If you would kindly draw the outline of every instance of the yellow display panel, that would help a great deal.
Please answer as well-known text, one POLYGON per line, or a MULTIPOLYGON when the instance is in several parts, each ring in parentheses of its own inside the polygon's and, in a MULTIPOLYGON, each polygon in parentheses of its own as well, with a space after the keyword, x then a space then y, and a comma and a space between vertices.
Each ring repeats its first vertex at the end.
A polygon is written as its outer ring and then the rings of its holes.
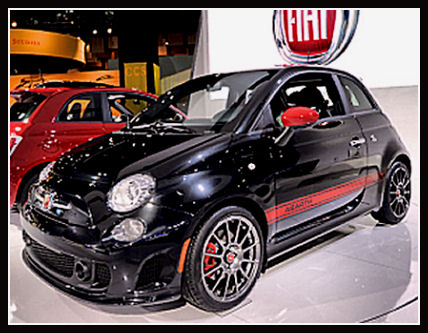
POLYGON ((124 82, 126 88, 131 88, 138 89, 143 91, 147 91, 147 63, 143 62, 141 63, 124 63, 124 82))

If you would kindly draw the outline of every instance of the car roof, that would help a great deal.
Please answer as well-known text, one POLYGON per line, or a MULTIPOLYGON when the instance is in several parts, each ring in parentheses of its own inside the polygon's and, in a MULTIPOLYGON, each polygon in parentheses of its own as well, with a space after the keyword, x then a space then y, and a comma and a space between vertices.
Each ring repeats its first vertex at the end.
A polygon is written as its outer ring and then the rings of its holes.
POLYGON ((18 88, 20 89, 15 89, 10 91, 10 95, 15 94, 31 93, 35 93, 45 95, 47 96, 59 91, 65 90, 69 90, 70 89, 51 88, 18 88))
POLYGON ((197 77, 206 77, 242 73, 260 71, 267 71, 273 74, 277 74, 279 75, 287 73, 296 72, 294 73, 301 72, 309 71, 318 72, 316 71, 325 72, 329 72, 333 74, 341 74, 353 77, 355 76, 344 70, 330 67, 326 67, 325 65, 301 64, 280 64, 268 67, 263 67, 251 69, 235 70, 221 72, 209 73, 197 77))
POLYGON ((115 86, 99 82, 83 81, 72 81, 54 80, 50 80, 52 81, 43 82, 35 85, 34 87, 37 88, 59 87, 78 88, 82 88, 101 87, 115 87, 115 86))
POLYGON ((119 87, 101 87, 81 88, 59 87, 48 87, 46 88, 24 88, 12 90, 10 94, 16 94, 28 92, 32 93, 36 93, 48 96, 54 94, 65 92, 69 92, 71 96, 72 95, 90 92, 104 92, 102 91, 111 92, 126 92, 137 93, 145 95, 150 97, 157 98, 158 96, 154 94, 147 92, 135 89, 119 87))
POLYGON ((327 67, 324 65, 316 65, 304 64, 300 64, 298 65, 294 65, 284 66, 284 70, 289 71, 305 71, 309 70, 314 71, 325 71, 338 74, 351 75, 351 76, 353 75, 344 70, 336 68, 331 67, 327 67))

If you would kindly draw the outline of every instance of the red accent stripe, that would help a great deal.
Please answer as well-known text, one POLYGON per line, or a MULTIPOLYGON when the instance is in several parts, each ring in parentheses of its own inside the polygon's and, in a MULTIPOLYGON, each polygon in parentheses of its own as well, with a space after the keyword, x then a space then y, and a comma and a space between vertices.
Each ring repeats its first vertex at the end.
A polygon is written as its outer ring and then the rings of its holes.
POLYGON ((266 210, 265 213, 268 223, 271 224, 278 221, 303 212, 318 206, 322 205, 340 198, 357 191, 375 184, 383 179, 383 175, 381 175, 377 172, 373 172, 367 175, 359 177, 350 181, 345 182, 326 189, 279 204, 266 210))

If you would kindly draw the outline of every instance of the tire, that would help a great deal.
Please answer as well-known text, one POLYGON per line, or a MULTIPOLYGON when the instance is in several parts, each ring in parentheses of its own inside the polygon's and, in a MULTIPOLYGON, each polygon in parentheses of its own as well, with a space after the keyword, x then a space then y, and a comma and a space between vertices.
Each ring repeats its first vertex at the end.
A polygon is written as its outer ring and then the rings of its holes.
POLYGON ((410 173, 407 166, 401 162, 396 161, 392 166, 388 172, 385 182, 385 186, 382 204, 380 210, 372 213, 372 216, 380 222, 388 224, 396 224, 403 220, 407 213, 410 207, 411 190, 410 177, 410 173))
POLYGON ((195 232, 190 243, 183 273, 183 297, 190 303, 203 310, 211 312, 218 312, 227 310, 241 303, 250 292, 259 276, 261 271, 265 253, 263 236, 259 225, 255 218, 245 209, 234 206, 229 206, 221 209, 207 219, 195 232))

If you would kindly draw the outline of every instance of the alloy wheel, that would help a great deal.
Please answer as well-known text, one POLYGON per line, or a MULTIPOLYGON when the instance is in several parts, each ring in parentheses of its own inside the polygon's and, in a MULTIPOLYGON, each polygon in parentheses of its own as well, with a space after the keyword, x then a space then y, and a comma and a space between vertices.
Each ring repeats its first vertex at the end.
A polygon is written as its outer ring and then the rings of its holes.
POLYGON ((391 179, 389 187, 389 205, 392 212, 396 218, 402 218, 407 212, 409 208, 410 204, 410 176, 408 171, 404 167, 400 167, 393 171, 395 172, 391 175, 391 179))
POLYGON ((205 291, 215 300, 222 303, 230 302, 235 300, 245 293, 252 285, 252 283, 257 276, 258 268, 261 263, 261 243, 256 229, 247 217, 239 215, 232 215, 224 218, 217 223, 206 239, 203 246, 204 252, 202 257, 201 270, 202 281, 205 291))

